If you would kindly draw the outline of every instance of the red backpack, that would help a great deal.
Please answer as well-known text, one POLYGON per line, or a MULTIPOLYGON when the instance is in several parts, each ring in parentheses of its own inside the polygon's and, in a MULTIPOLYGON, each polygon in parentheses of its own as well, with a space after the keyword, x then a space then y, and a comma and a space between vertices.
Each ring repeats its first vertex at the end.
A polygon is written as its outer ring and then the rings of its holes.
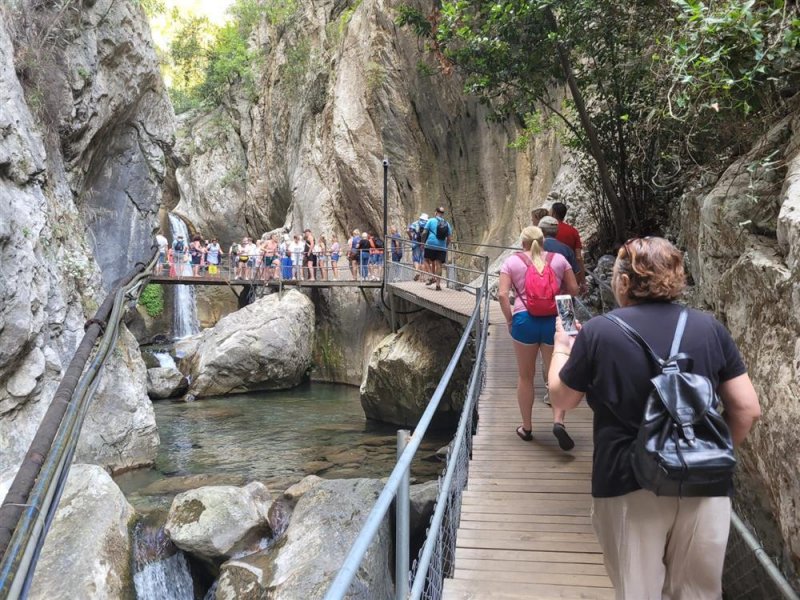
POLYGON ((525 278, 525 292, 523 300, 529 314, 536 316, 555 316, 557 313, 555 297, 559 291, 559 284, 551 264, 554 254, 546 253, 544 268, 540 274, 527 254, 522 252, 515 253, 525 264, 527 268, 525 278))

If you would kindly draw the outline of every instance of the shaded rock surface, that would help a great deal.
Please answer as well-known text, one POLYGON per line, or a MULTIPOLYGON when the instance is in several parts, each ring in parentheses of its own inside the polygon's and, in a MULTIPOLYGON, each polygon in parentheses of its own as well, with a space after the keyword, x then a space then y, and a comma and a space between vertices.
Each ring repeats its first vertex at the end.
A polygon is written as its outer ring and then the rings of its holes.
POLYGON ((177 368, 167 367, 156 367, 147 370, 147 390, 150 398, 157 399, 162 399, 176 397, 182 395, 188 388, 188 381, 177 368))
MULTIPOLYGON (((382 482, 368 479, 322 480, 311 485, 300 496, 282 541, 273 548, 264 552, 227 562, 222 567, 216 595, 217 600, 276 597, 285 600, 316 600, 322 598, 333 580, 383 486, 382 482)), ((356 576, 348 599, 379 600, 392 598, 394 594, 392 579, 393 568, 390 563, 391 533, 388 516, 382 524, 356 576)))
POLYGON ((152 404, 147 394, 146 379, 146 369, 135 339, 123 325, 116 347, 103 369, 100 382, 83 426, 76 451, 76 460, 103 465, 115 471, 154 464, 160 440, 152 404))
MULTIPOLYGON (((83 334, 83 321, 93 314, 104 297, 104 289, 148 254, 173 134, 173 118, 163 86, 145 15, 140 4, 99 0, 74 9, 50 3, 0 13, 0 274, 0 471, 17 466, 83 334), (44 44, 34 39, 44 27, 57 44, 44 44), (26 60, 24 88, 17 74, 26 60)), ((140 369, 134 355, 139 352, 124 335, 106 370, 121 382, 116 393, 107 386, 92 409, 112 413, 112 423, 89 416, 78 452, 81 460, 97 462, 115 469, 152 462, 158 440, 145 391, 144 369, 140 369)))
POLYGON ((204 331, 197 337, 196 351, 181 362, 181 369, 191 377, 189 393, 199 397, 257 390, 286 389, 298 385, 306 375, 311 363, 315 322, 313 305, 306 296, 295 290, 281 294, 271 294, 221 319, 215 327, 204 331))
POLYGON ((131 539, 130 526, 135 512, 110 476, 100 466, 76 464, 72 466, 54 521, 46 540, 34 576, 29 598, 47 600, 55 598, 128 598, 134 595, 131 567, 131 539))
MULTIPOLYGON (((438 316, 425 313, 382 341, 373 353, 361 387, 361 403, 367 418, 405 426, 414 426, 426 407, 457 345, 462 333, 462 326, 438 316)), ((466 393, 466 386, 470 371, 470 353, 466 350, 439 405, 434 422, 441 426, 450 425, 457 421, 466 393)))
POLYGON ((365 298, 358 289, 333 289, 327 290, 318 290, 312 296, 316 312, 316 341, 313 347, 314 367, 312 374, 313 380, 360 385, 372 353, 377 346, 390 331, 387 321, 381 309, 379 292, 367 292, 365 298))
POLYGON ((765 491, 769 511, 775 519, 783 541, 773 539, 769 551, 800 568, 800 513, 797 509, 797 500, 800 496, 800 432, 796 426, 800 416, 800 240, 800 116, 795 114, 778 123, 751 151, 732 164, 717 182, 687 194, 682 205, 682 242, 687 247, 697 302, 711 309, 730 330, 742 353, 759 395, 763 416, 738 454, 751 486, 765 491), (774 157, 782 166, 764 168, 765 156, 774 157))
POLYGON ((170 509, 165 529, 176 546, 198 557, 212 561, 232 556, 236 551, 269 533, 268 515, 272 500, 269 490, 260 482, 253 482, 243 487, 227 486, 209 486, 187 491, 176 496, 170 509))

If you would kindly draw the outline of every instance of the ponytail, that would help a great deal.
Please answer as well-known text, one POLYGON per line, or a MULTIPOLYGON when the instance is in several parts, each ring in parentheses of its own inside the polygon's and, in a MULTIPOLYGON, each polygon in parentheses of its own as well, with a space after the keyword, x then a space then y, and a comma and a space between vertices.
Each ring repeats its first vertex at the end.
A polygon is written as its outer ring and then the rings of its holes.
POLYGON ((544 251, 542 247, 537 239, 533 239, 531 243, 531 256, 532 262, 537 269, 537 270, 541 271, 544 267, 546 263, 544 251))

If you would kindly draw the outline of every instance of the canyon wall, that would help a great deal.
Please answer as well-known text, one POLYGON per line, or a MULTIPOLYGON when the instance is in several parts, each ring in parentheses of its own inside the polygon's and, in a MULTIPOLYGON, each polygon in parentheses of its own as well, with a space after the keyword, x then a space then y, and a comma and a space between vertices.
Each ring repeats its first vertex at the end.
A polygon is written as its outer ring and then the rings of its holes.
MULTIPOLYGON (((139 3, 99 0, 55 6, 12 2, 0 9, 0 472, 15 470, 82 336, 84 320, 94 313, 111 283, 149 254, 174 128, 172 112, 160 78, 147 22, 139 3)), ((108 376, 90 412, 78 452, 82 459, 115 469, 153 462, 158 441, 153 411, 146 394, 145 370, 134 339, 124 331, 107 367, 108 376)))
POLYGON ((763 416, 739 454, 744 466, 738 493, 744 510, 756 526, 764 513, 762 534, 769 552, 800 568, 800 462, 798 455, 800 436, 796 424, 800 418, 800 111, 777 123, 749 152, 733 163, 717 181, 703 181, 683 199, 680 238, 687 249, 697 302, 711 310, 730 329, 744 356, 750 374, 759 393, 763 416), (769 536, 771 517, 777 522, 778 536, 769 536))

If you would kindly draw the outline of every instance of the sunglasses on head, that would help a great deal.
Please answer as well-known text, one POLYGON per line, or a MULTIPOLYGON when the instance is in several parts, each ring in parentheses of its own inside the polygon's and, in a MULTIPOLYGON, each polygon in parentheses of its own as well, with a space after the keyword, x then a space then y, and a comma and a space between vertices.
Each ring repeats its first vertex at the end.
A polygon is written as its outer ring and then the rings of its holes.
POLYGON ((651 239, 651 236, 646 236, 644 237, 634 237, 627 240, 623 245, 624 250, 628 256, 633 257, 634 253, 632 252, 631 247, 633 243, 637 242, 640 250, 642 243, 651 239))

